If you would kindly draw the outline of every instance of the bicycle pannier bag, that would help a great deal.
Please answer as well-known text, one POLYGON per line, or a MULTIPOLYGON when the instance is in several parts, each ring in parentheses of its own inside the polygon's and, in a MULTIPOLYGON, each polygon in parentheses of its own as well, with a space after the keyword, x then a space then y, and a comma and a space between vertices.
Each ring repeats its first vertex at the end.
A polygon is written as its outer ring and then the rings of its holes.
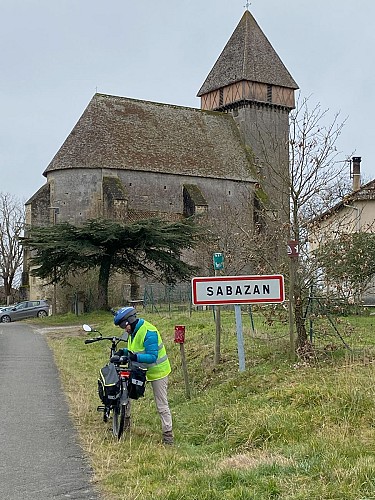
POLYGON ((129 397, 132 399, 137 399, 144 396, 145 389, 146 385, 146 370, 137 367, 131 369, 131 371, 128 383, 128 387, 129 397))
POLYGON ((121 382, 115 366, 113 363, 110 363, 101 368, 98 381, 98 393, 100 398, 104 405, 111 405, 120 397, 121 393, 121 382))

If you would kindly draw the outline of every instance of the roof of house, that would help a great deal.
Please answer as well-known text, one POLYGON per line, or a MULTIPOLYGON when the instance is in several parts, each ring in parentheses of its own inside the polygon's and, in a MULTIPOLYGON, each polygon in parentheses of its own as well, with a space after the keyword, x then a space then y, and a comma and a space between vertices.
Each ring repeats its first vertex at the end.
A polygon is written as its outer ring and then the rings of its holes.
POLYGON ((45 176, 52 171, 75 168, 98 168, 132 170, 237 180, 255 181, 250 171, 251 165, 250 155, 242 143, 237 126, 229 114, 221 113, 102 94, 95 94, 75 126, 44 172, 45 176))
POLYGON ((202 86, 197 95, 201 96, 212 91, 243 80, 275 85, 298 90, 298 86, 286 68, 274 49, 250 12, 246 10, 232 35, 223 50, 202 86))
POLYGON ((312 222, 319 222, 329 218, 336 213, 341 211, 345 207, 350 204, 360 201, 371 201, 375 200, 375 180, 372 180, 367 183, 363 185, 357 190, 350 193, 332 207, 321 214, 314 218, 312 222))

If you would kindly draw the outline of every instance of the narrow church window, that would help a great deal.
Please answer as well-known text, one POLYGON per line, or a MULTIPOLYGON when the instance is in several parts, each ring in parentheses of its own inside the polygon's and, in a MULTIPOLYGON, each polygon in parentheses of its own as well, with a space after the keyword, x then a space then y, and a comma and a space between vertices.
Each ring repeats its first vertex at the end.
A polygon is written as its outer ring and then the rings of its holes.
POLYGON ((168 189, 166 188, 168 187, 164 186, 164 190, 168 189))
POLYGON ((130 181, 129 186, 132 186, 132 183, 130 181))
POLYGON ((187 191, 184 186, 183 193, 183 213, 185 217, 189 217, 195 214, 195 207, 188 192, 187 191))
POLYGON ((272 103, 272 85, 267 85, 267 102, 272 103))
POLYGON ((228 194, 229 195, 231 195, 231 191, 229 189, 228 194))

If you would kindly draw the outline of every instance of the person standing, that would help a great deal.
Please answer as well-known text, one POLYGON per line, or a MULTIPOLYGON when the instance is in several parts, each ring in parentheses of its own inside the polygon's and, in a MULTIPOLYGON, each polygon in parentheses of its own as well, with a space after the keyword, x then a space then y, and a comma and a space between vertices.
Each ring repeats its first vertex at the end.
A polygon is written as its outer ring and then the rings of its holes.
POLYGON ((173 445, 174 441, 172 426, 172 418, 169 406, 167 393, 168 385, 168 376, 171 371, 170 363, 160 334, 156 327, 142 318, 137 318, 137 314, 135 308, 131 307, 122 307, 116 313, 114 317, 114 324, 124 330, 128 333, 128 347, 120 350, 115 354, 128 356, 134 366, 138 366, 147 369, 146 376, 152 387, 155 404, 161 420, 162 432, 162 442, 167 445, 173 445))

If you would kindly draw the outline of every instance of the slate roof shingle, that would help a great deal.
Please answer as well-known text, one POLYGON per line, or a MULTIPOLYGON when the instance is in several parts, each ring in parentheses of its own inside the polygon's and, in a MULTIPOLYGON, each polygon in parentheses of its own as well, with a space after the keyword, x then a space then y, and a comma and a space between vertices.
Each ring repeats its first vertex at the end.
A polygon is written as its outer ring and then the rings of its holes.
POLYGON ((249 156, 240 138, 239 132, 232 117, 228 114, 127 98, 101 94, 95 94, 78 122, 44 172, 45 177, 51 171, 74 168, 97 168, 135 170, 192 176, 254 181, 250 171, 249 156))
POLYGON ((210 92, 234 83, 244 80, 290 88, 298 90, 298 86, 286 68, 278 55, 249 11, 246 10, 240 21, 199 91, 197 95, 199 97, 210 92))

